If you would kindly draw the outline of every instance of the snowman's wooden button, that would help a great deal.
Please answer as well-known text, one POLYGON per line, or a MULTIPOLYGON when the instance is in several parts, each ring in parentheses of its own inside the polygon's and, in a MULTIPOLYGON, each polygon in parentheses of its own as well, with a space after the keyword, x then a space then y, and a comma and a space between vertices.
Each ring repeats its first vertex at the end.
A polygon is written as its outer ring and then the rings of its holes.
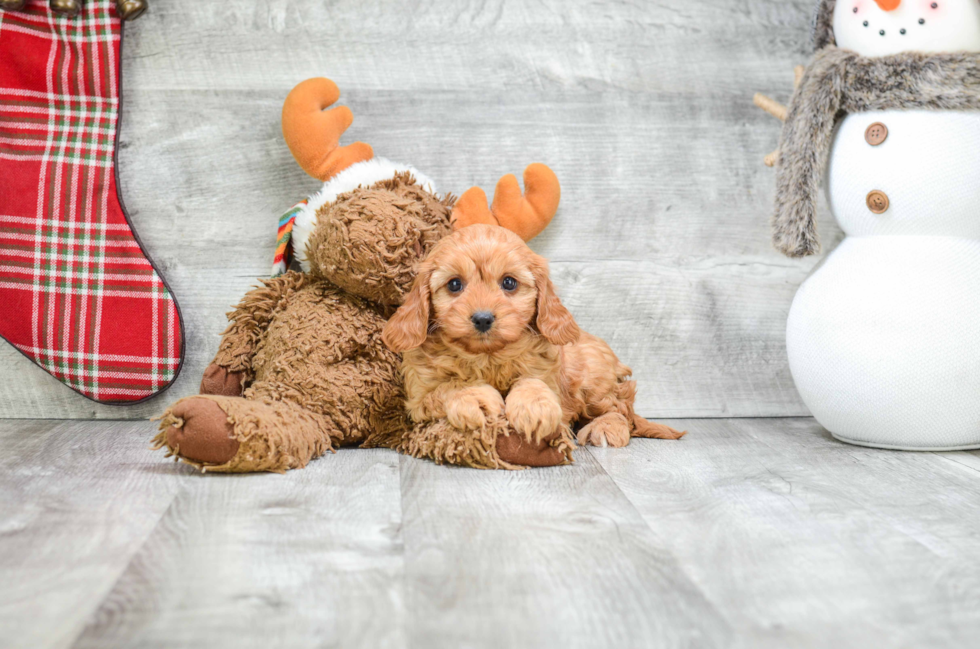
POLYGON ((883 123, 877 122, 868 126, 865 132, 865 138, 868 144, 872 146, 877 146, 883 143, 888 138, 888 129, 883 123))
POLYGON ((888 210, 890 203, 888 196, 883 192, 879 190, 873 190, 866 196, 866 203, 869 210, 876 214, 882 214, 888 210))

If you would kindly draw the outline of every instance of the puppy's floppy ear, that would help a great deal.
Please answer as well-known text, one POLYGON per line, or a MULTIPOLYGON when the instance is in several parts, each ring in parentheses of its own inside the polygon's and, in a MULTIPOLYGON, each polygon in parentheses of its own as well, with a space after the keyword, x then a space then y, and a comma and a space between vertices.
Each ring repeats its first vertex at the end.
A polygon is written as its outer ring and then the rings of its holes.
POLYGON ((557 296, 549 275, 547 263, 543 258, 537 257, 532 263, 531 268, 535 281, 537 292, 537 303, 536 326, 539 332, 551 343, 557 345, 563 345, 576 342, 580 335, 580 330, 571 313, 566 309, 557 296))
POLYGON ((411 290, 400 307, 385 325, 382 334, 382 341, 392 351, 399 353, 407 351, 421 346, 427 337, 430 314, 430 291, 429 284, 432 273, 431 263, 427 261, 422 264, 411 290))

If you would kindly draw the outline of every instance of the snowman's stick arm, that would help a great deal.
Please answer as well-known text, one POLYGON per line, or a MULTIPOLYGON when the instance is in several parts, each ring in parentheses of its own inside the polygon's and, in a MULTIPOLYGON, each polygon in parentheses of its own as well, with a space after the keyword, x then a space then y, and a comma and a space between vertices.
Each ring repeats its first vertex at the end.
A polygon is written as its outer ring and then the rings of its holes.
MULTIPOLYGON (((785 121, 789 112, 786 106, 765 95, 760 93, 756 93, 753 98, 753 103, 758 107, 781 121, 785 121)), ((794 90, 799 87, 803 77, 805 69, 802 65, 794 67, 794 90)), ((767 167, 773 167, 778 160, 780 153, 778 149, 765 156, 764 163, 767 167)))
POLYGON ((760 93, 756 93, 753 98, 754 105, 781 121, 786 121, 788 110, 786 106, 765 95, 760 93))
MULTIPOLYGON (((787 117, 787 107, 779 103, 767 96, 760 93, 756 93, 753 98, 753 103, 758 107, 781 121, 785 121, 787 117)), ((780 152, 778 149, 766 155, 763 161, 767 167, 774 167, 779 158, 780 152)))

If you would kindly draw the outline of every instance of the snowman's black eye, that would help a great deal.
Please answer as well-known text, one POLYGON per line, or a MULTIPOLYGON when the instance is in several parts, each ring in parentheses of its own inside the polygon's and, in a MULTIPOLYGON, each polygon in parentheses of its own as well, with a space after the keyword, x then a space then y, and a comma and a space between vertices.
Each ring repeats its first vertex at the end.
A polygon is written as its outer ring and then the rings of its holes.
POLYGON ((868 27, 869 25, 868 21, 864 21, 863 24, 864 27, 868 27))
POLYGON ((934 9, 938 8, 938 3, 934 2, 930 5, 932 9, 934 9))
POLYGON ((854 7, 853 9, 853 13, 858 13, 858 7, 854 7))
POLYGON ((501 285, 504 290, 508 292, 511 292, 517 289, 518 283, 516 279, 510 276, 505 276, 501 282, 501 285))
POLYGON ((918 21, 919 24, 921 25, 925 24, 925 20, 920 18, 918 21))
POLYGON ((457 294, 462 291, 463 287, 463 281, 459 278, 453 278, 448 282, 446 286, 450 293, 457 294))
POLYGON ((880 30, 879 33, 881 36, 885 36, 886 33, 885 30, 880 30))
POLYGON ((901 35, 905 35, 906 34, 906 30, 907 29, 903 28, 899 30, 901 35))

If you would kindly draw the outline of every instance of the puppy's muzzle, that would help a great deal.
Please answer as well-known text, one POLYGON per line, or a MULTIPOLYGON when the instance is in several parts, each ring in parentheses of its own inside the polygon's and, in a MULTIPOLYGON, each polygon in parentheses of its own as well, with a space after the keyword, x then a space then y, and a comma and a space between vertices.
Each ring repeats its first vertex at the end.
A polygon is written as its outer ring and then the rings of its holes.
POLYGON ((481 311, 475 313, 471 316, 471 320, 476 330, 481 333, 486 333, 491 329, 495 321, 495 316, 491 313, 487 311, 481 311))

